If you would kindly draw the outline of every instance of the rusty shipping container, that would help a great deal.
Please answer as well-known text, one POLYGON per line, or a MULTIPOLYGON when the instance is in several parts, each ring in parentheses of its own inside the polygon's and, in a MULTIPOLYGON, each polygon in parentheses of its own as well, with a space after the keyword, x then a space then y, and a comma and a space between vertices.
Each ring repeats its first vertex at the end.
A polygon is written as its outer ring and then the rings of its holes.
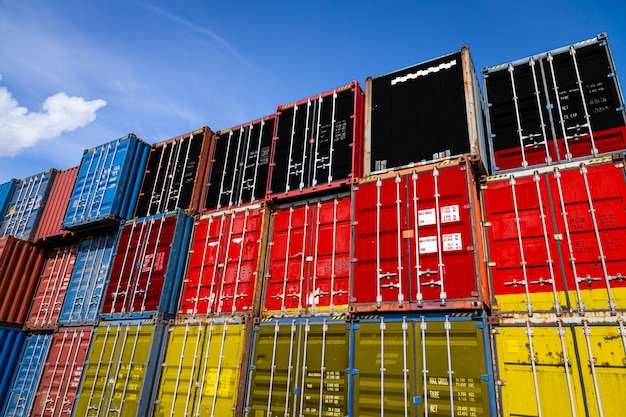
POLYGON ((244 389, 247 373, 247 367, 252 325, 238 318, 210 319, 205 322, 188 323, 179 323, 169 327, 169 339, 163 363, 154 415, 156 417, 188 415, 227 416, 231 415, 238 416, 242 414, 244 389))
POLYGON ((185 213, 193 214, 199 210, 201 196, 204 186, 209 151, 214 133, 207 126, 195 131, 155 144, 151 146, 136 206, 134 212, 134 217, 141 218, 173 211, 180 208, 185 213))
POLYGON ((8 205, 3 219, 0 225, 0 236, 10 235, 25 240, 32 240, 34 237, 52 186, 57 174, 57 170, 51 169, 44 172, 19 180, 18 180, 8 205))
POLYGON ((626 114, 623 97, 618 81, 606 34, 601 34, 593 38, 560 48, 513 61, 483 68, 488 118, 490 154, 494 172, 520 170, 530 166, 549 165, 574 159, 594 157, 604 153, 626 149, 626 114))
POLYGON ((263 204, 255 204, 250 206, 203 215, 196 221, 190 248, 188 267, 180 302, 179 317, 212 317, 226 315, 258 315, 261 284, 259 273, 262 269, 265 258, 267 229, 269 220, 269 209, 263 204))
POLYGON ((26 340, 27 334, 22 329, 13 327, 8 327, 0 325, 0 369, 3 369, 0 373, 0 411, 2 411, 7 400, 9 391, 12 385, 15 375, 16 369, 20 360, 26 340))
POLYGON ((107 287, 105 293, 100 318, 105 320, 151 318, 155 317, 173 318, 176 314, 193 222, 191 217, 178 211, 171 213, 157 215, 125 222, 120 228, 118 241, 114 255, 107 287))
POLYGON ((77 238, 70 232, 60 228, 69 202, 70 195, 74 186, 79 167, 75 167, 69 169, 58 171, 55 179, 53 183, 36 232, 34 236, 34 241, 44 244, 51 245, 62 245, 76 242, 77 238))
POLYGON ((54 333, 50 346, 50 351, 47 357, 42 362, 43 367, 41 381, 35 395, 31 415, 33 417, 52 417, 70 415, 73 407, 75 398, 80 381, 93 329, 91 326, 81 327, 63 328, 54 333))
POLYGON ((459 51, 384 75, 367 78, 365 160, 366 174, 421 163, 430 163, 443 158, 465 155, 479 164, 487 165, 488 159, 486 141, 482 95, 468 47, 464 47, 459 51))
POLYGON ((552 314, 528 318, 503 318, 494 324, 492 334, 496 363, 496 374, 499 411, 502 416, 556 415, 563 416, 621 416, 626 408, 626 397, 622 394, 626 388, 626 330, 623 317, 613 317, 609 315, 584 318, 576 315, 560 318, 552 314))
POLYGON ((267 198, 273 200, 301 198, 312 193, 328 193, 350 184, 363 173, 363 127, 364 95, 357 81, 351 83, 333 90, 293 103, 277 107, 275 135, 272 144, 270 158, 267 198))
POLYGON ((127 320, 100 323, 94 330, 78 393, 75 400, 73 416, 107 416, 114 415, 142 417, 152 415, 156 396, 156 383, 161 362, 164 343, 167 337, 167 324, 149 320, 127 320))
POLYGON ((66 291, 66 295, 58 319, 59 326, 71 326, 96 325, 104 296, 104 291, 107 286, 115 247, 117 240, 117 231, 85 237, 80 241, 76 259, 66 291))
POLYGON ((121 138, 84 151, 77 176, 64 217, 61 228, 80 233, 90 234, 102 229, 109 229, 118 227, 121 221, 132 218, 150 146, 138 138, 133 133, 121 138))
POLYGON ((482 309, 490 305, 490 294, 485 263, 484 244, 480 228, 481 216, 477 183, 467 157, 452 161, 447 161, 384 174, 363 179, 353 189, 353 254, 350 308, 352 312, 370 311, 482 309))
POLYGON ((45 260, 45 250, 27 241, 8 236, 0 237, 0 323, 7 325, 24 325, 28 316, 29 310, 45 260))
POLYGON ((268 246, 268 260, 263 280, 264 284, 262 315, 271 316, 332 315, 348 311, 351 262, 351 200, 349 192, 338 195, 321 197, 295 203, 288 203, 272 209, 268 246))
POLYGON ((606 158, 557 165, 540 170, 518 172, 486 178, 482 188, 482 197, 485 216, 485 230, 489 251, 488 259, 494 298, 494 309, 503 312, 516 312, 531 315, 537 312, 549 312, 559 314, 574 311, 583 314, 589 311, 608 311, 613 314, 626 308, 626 208, 626 182, 623 161, 606 158))
POLYGON ((29 330, 54 330, 58 325, 57 321, 64 301, 67 288, 76 259, 78 248, 78 244, 55 248, 47 252, 43 269, 33 299, 28 317, 25 324, 25 328, 29 330))
POLYGON ((227 209, 265 200, 270 157, 270 153, 277 115, 273 114, 235 127, 217 132, 212 145, 208 176, 203 196, 204 212, 214 210, 227 209))

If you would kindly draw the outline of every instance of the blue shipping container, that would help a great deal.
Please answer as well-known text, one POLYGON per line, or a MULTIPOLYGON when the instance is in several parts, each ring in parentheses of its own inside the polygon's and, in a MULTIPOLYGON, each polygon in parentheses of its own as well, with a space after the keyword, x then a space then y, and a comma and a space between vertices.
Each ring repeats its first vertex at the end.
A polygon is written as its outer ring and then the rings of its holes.
POLYGON ((27 240, 32 240, 37 229, 38 224, 51 187, 57 172, 56 170, 52 169, 42 173, 23 179, 17 181, 9 203, 6 210, 0 229, 0 236, 11 235, 20 239, 27 240))
POLYGON ((9 203, 15 188, 17 180, 13 179, 6 183, 0 184, 0 219, 3 219, 6 211, 6 209, 9 203))
POLYGON ((85 150, 76 180, 62 224, 62 228, 76 231, 101 227, 112 226, 121 221, 132 217, 135 204, 137 199, 150 146, 130 133, 126 136, 98 147, 85 150))
POLYGON ((103 304, 101 318, 105 320, 136 319, 155 318, 159 316, 166 318, 173 318, 177 311, 181 284, 183 277, 193 222, 193 218, 177 210, 176 212, 151 216, 127 222, 120 228, 117 247, 103 304))
POLYGON ((34 398, 39 384, 44 364, 46 360, 52 338, 52 334, 30 334, 26 340, 26 345, 23 351, 7 401, 3 416, 20 417, 26 417, 30 416, 34 398))
POLYGON ((76 259, 68 285, 63 305, 60 313, 58 322, 60 326, 70 326, 95 325, 101 305, 109 275, 117 236, 117 232, 111 232, 81 239, 76 259))
POLYGON ((15 328, 0 326, 0 410, 4 409, 8 393, 14 378, 16 369, 22 354, 27 335, 23 330, 15 328))

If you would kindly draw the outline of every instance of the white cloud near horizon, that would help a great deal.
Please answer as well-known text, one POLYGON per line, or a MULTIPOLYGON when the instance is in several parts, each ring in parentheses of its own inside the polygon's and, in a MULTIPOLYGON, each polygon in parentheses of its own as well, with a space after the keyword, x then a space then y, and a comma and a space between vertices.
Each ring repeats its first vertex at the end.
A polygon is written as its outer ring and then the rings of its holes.
POLYGON ((43 102, 39 112, 31 112, 26 108, 20 106, 18 101, 11 94, 4 85, 0 89, 0 157, 15 157, 23 150, 33 146, 41 141, 55 138, 66 132, 70 132, 86 126, 96 119, 96 111, 107 104, 105 100, 99 99, 88 101, 81 97, 69 96, 64 92, 60 92, 49 97, 43 102))

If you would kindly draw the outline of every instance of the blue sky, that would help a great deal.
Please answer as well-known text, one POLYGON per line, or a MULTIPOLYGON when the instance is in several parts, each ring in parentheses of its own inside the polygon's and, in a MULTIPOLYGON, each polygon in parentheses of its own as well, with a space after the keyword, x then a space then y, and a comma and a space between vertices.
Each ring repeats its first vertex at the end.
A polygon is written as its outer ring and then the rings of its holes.
POLYGON ((366 76, 380 75, 453 52, 468 44, 477 71, 482 67, 510 61, 582 40, 606 31, 622 85, 626 82, 626 1, 423 1, 241 1, 237 2, 188 0, 168 1, 0 0, 0 183, 36 174, 50 168, 65 169, 79 164, 84 149, 105 143, 132 132, 150 144, 163 141, 207 125, 214 130, 224 129, 273 113, 276 106, 308 97, 356 80, 364 86, 366 76))

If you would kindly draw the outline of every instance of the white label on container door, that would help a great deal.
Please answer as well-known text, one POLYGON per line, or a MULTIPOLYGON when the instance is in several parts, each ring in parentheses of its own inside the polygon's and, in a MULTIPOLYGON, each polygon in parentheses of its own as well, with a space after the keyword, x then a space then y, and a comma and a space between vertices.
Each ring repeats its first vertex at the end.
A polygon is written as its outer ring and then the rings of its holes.
POLYGON ((426 209, 418 211, 418 222, 419 226, 433 225, 436 224, 436 212, 434 208, 432 209, 426 209))
POLYGON ((423 237, 419 239, 419 250, 420 254, 437 253, 437 236, 429 236, 427 237, 423 237))
POLYGON ((443 245, 443 251, 453 251, 462 249, 462 240, 461 233, 454 233, 452 234, 446 234, 442 235, 443 245))
POLYGON ((456 222, 460 220, 459 205, 454 205, 450 206, 445 206, 441 208, 441 222, 443 223, 456 222))

